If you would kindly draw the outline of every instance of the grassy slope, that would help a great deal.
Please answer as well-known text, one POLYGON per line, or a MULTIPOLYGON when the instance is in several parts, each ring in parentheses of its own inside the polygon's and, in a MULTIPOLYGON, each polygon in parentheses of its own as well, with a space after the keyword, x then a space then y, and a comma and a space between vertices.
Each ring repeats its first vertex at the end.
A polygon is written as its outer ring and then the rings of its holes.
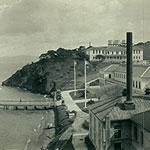
MULTIPOLYGON (((68 57, 69 58, 61 59, 47 59, 41 60, 35 63, 29 64, 25 66, 20 70, 19 70, 8 79, 7 80, 3 82, 3 84, 9 86, 25 88, 30 91, 36 93, 41 93, 45 94, 50 90, 52 86, 52 82, 55 81, 57 84, 57 88, 63 90, 69 89, 73 89, 73 85, 74 69, 73 59, 68 57)), ((99 76, 99 68, 101 68, 109 65, 111 64, 105 63, 101 63, 99 62, 98 64, 92 63, 88 65, 87 70, 87 80, 89 80, 99 76)), ((77 82, 78 88, 82 88, 84 85, 84 61, 82 60, 78 60, 77 63, 77 70, 76 68, 77 74, 77 82)))

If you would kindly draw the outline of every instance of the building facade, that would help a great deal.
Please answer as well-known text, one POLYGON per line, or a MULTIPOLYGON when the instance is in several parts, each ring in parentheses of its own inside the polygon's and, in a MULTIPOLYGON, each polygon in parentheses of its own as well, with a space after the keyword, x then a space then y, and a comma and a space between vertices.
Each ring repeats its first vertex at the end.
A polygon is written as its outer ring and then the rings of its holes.
POLYGON ((149 128, 150 119, 150 102, 149 100, 145 100, 141 98, 133 98, 133 101, 135 105, 135 110, 122 110, 120 106, 122 105, 123 99, 115 98, 117 99, 112 99, 108 100, 100 101, 89 107, 90 120, 89 123, 89 136, 92 142, 96 149, 97 150, 146 150, 150 149, 150 145, 149 141, 150 137, 150 131, 149 133, 150 127, 149 128), (138 114, 148 113, 149 115, 145 115, 145 120, 141 117, 143 119, 139 119, 138 114), (140 108, 139 106, 144 106, 140 108), (142 125, 145 124, 145 126, 142 125))
MULTIPOLYGON (((123 46, 119 46, 113 45, 115 46, 101 47, 94 47, 90 46, 90 47, 86 49, 86 53, 89 57, 90 61, 102 61, 100 60, 104 59, 104 61, 117 62, 121 62, 126 61, 126 48, 123 46)), ((133 61, 135 62, 139 62, 139 63, 143 61, 143 50, 139 48, 135 47, 133 47, 133 61)))
MULTIPOLYGON (((133 65, 133 81, 132 85, 133 89, 143 91, 144 91, 146 87, 147 88, 149 87, 150 89, 150 66, 148 65, 133 65)), ((115 65, 110 65, 110 66, 105 68, 101 70, 100 71, 100 78, 101 82, 103 82, 108 79, 110 79, 121 83, 125 85, 126 85, 126 65, 117 65, 113 64, 115 65)))

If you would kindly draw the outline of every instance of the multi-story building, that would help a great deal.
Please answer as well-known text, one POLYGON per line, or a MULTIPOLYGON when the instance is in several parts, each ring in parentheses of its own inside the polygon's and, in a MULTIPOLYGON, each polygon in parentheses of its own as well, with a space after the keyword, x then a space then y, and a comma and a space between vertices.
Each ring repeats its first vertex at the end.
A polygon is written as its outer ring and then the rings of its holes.
MULTIPOLYGON (((133 65, 133 85, 132 83, 133 89, 143 91, 144 91, 146 87, 147 88, 149 87, 150 89, 150 66, 148 65, 133 65)), ((111 65, 107 67, 100 70, 100 78, 101 82, 103 82, 108 79, 110 79, 121 83, 125 85, 126 83, 126 65, 120 65, 115 64, 111 65)))
POLYGON ((132 98, 132 102, 135 104, 135 108, 132 110, 124 110, 122 106, 123 106, 125 99, 124 97, 111 98, 106 100, 102 100, 90 106, 89 107, 89 113, 90 117, 89 124, 89 136, 92 142, 96 149, 97 150, 149 150, 150 148, 150 115, 150 100, 147 100, 142 97, 136 97, 132 98))
MULTIPOLYGON (((86 49, 86 54, 90 56, 89 57, 90 61, 102 61, 100 60, 104 59, 104 61, 121 62, 126 61, 126 49, 125 45, 121 45, 117 43, 119 42, 117 41, 112 44, 109 44, 112 42, 109 42, 108 46, 106 47, 93 47, 91 46, 86 49)), ((137 47, 133 47, 133 61, 136 62, 142 62, 143 60, 143 49, 137 47)))

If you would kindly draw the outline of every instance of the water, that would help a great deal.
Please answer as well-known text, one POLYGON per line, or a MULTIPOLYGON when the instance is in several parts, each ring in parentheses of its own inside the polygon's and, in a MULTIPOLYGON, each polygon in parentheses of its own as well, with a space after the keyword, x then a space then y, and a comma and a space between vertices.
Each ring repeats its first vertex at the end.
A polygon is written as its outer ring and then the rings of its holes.
MULTIPOLYGON (((53 115, 52 111, 46 112, 47 111, 21 110, 17 111, 13 110, 6 110, 0 109, 0 150, 30 150, 34 149, 39 150, 44 141, 43 140, 44 138, 45 131, 43 130, 47 123, 47 122, 52 123, 53 123, 53 115), (41 141, 40 136, 43 135, 43 139, 41 141)), ((27 91, 24 91, 20 89, 0 86, 0 100, 8 100, 12 101, 17 100, 19 101, 21 99, 25 101, 28 100, 37 101, 41 100, 45 100, 46 99, 42 96, 38 94, 33 94, 27 91)), ((13 73, 15 73, 15 71, 23 66, 23 64, 0 64, 0 82, 1 82, 7 78, 13 73)), ((50 135, 49 136, 53 135, 53 131, 48 131, 50 135)))

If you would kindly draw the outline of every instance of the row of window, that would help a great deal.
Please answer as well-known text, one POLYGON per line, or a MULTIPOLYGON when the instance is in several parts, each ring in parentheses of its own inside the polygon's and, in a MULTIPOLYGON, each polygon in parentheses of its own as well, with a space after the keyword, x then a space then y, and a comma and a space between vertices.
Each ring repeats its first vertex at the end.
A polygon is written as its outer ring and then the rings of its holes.
POLYGON ((115 54, 120 55, 118 54, 125 55, 126 53, 126 51, 111 51, 97 50, 93 50, 93 54, 109 54, 107 55, 112 54, 112 55, 115 54))
POLYGON ((114 73, 114 77, 120 78, 124 78, 125 79, 126 78, 126 74, 118 73, 114 73))
POLYGON ((140 50, 135 50, 134 49, 133 54, 140 54, 141 53, 140 50))
MULTIPOLYGON (((124 57, 118 56, 114 57, 110 57, 112 56, 108 57, 108 56, 104 58, 109 59, 121 59, 119 60, 124 59, 126 58, 124 57)), ((137 60, 141 58, 140 56, 134 56, 133 59, 137 59, 137 60)), ((97 56, 93 56, 93 59, 102 59, 100 58, 95 57, 97 56)))
MULTIPOLYGON (((126 54, 126 51, 112 51, 98 50, 93 50, 93 54, 113 54, 111 55, 115 54, 119 54, 124 55, 126 54)), ((140 50, 135 50, 134 49, 133 54, 140 54, 141 53, 140 50)))
MULTIPOLYGON (((118 56, 114 57, 108 56, 110 57, 106 56, 108 57, 105 57, 105 59, 114 59, 121 60, 126 58, 124 57, 118 56)), ((103 58, 98 58, 95 56, 93 56, 93 59, 101 60, 103 58)))
POLYGON ((93 54, 104 54, 104 50, 93 50, 93 54))
POLYGON ((139 81, 134 81, 133 79, 133 87, 141 89, 141 82, 139 81))
POLYGON ((133 59, 140 59, 140 56, 133 56, 133 59))
MULTIPOLYGON (((126 74, 120 73, 114 73, 114 77, 119 78, 126 79, 126 74)), ((133 79, 133 87, 141 89, 141 81, 134 81, 133 79)))

